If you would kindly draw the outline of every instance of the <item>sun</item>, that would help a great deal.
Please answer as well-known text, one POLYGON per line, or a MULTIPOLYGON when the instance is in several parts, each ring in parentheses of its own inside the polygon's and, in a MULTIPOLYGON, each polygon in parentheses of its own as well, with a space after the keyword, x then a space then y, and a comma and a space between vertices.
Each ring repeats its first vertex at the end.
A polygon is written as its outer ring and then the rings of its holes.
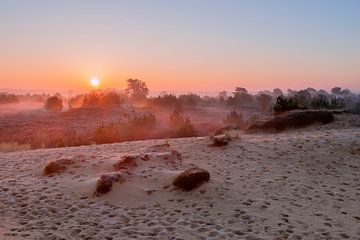
POLYGON ((90 81, 91 86, 94 87, 98 87, 100 83, 100 80, 96 78, 92 78, 90 81))

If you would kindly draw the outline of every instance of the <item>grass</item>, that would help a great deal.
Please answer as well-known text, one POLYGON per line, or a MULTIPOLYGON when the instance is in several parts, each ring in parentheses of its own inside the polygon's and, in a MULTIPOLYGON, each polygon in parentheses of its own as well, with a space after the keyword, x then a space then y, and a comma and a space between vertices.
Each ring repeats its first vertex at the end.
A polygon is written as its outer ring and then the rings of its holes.
POLYGON ((30 144, 20 144, 16 142, 2 142, 4 143, 0 143, 0 152, 8 152, 23 151, 30 150, 32 149, 30 144))

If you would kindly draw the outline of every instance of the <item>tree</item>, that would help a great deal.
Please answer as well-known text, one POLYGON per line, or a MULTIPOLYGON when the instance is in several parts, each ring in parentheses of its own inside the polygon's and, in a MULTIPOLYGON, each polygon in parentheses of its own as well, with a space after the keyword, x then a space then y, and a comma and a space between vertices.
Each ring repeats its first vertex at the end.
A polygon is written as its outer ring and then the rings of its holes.
POLYGON ((245 88, 241 87, 236 87, 234 93, 233 91, 234 96, 232 99, 230 98, 229 97, 227 103, 230 105, 239 105, 242 107, 251 103, 252 103, 252 97, 245 88))
POLYGON ((277 88, 273 89, 273 96, 276 97, 283 95, 283 93, 281 89, 277 88))
POLYGON ((331 89, 331 92, 335 95, 340 95, 341 91, 341 87, 335 87, 331 89))
POLYGON ((269 106, 272 99, 273 98, 269 95, 265 94, 261 94, 257 96, 256 95, 257 102, 258 102, 260 106, 262 111, 267 112, 269 110, 269 106))
POLYGON ((307 108, 309 105, 311 101, 311 94, 307 89, 305 90, 301 90, 295 94, 295 98, 296 98, 299 104, 299 107, 303 108, 307 108))
POLYGON ((60 112, 63 108, 63 102, 60 96, 56 96, 56 95, 47 99, 44 106, 46 110, 54 112, 60 112))
POLYGON ((127 83, 126 93, 130 95, 132 100, 136 102, 140 102, 145 101, 147 96, 149 92, 149 90, 145 82, 142 81, 138 79, 129 79, 128 78, 127 83))

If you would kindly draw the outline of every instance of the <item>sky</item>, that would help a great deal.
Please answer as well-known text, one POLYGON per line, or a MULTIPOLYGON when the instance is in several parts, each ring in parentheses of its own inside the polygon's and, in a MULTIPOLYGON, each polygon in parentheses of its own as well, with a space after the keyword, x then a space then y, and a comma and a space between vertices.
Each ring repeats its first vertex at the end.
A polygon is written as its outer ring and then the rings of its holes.
POLYGON ((89 83, 92 78, 99 78, 101 88, 125 88, 127 78, 137 78, 145 81, 151 91, 189 92, 231 90, 238 86, 244 87, 251 91, 279 88, 284 89, 300 89, 309 87, 330 90, 334 85, 360 92, 360 0, 304 0, 300 1, 270 0, 123 0, 64 0, 60 1, 38 0, 0 0, 0 88, 64 90, 84 90, 92 88, 89 83))

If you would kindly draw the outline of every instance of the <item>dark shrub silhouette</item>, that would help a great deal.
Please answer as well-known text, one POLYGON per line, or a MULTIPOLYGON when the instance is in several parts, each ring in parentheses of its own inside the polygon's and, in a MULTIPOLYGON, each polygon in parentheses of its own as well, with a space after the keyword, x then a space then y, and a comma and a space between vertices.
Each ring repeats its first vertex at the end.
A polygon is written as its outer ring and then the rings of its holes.
POLYGON ((145 101, 147 96, 149 92, 149 90, 145 82, 142 81, 138 79, 129 79, 128 78, 127 83, 126 93, 130 95, 132 101, 137 102, 141 102, 145 101))
POLYGON ((59 96, 56 95, 51 97, 46 101, 44 106, 46 110, 54 112, 60 112, 63 108, 63 102, 60 96, 59 96))
POLYGON ((283 113, 284 112, 299 109, 298 103, 296 98, 290 97, 286 97, 282 95, 278 97, 277 96, 276 102, 273 107, 273 110, 275 114, 283 113))
POLYGON ((173 185, 185 191, 190 191, 196 188, 205 182, 209 182, 210 178, 210 175, 208 171, 197 167, 195 167, 186 170, 176 177, 174 181, 173 180, 173 185))
POLYGON ((249 127, 249 130, 259 129, 266 130, 275 130, 280 131, 289 128, 300 128, 314 123, 318 123, 327 124, 334 121, 334 117, 332 113, 325 111, 300 111, 298 112, 290 112, 282 115, 276 116, 272 119, 264 122, 261 124, 256 124, 249 127))
POLYGON ((96 184, 96 189, 94 193, 94 195, 99 197, 100 196, 105 194, 111 191, 112 187, 115 182, 124 183, 126 182, 126 178, 124 177, 122 173, 108 173, 103 175, 102 175, 96 184))

